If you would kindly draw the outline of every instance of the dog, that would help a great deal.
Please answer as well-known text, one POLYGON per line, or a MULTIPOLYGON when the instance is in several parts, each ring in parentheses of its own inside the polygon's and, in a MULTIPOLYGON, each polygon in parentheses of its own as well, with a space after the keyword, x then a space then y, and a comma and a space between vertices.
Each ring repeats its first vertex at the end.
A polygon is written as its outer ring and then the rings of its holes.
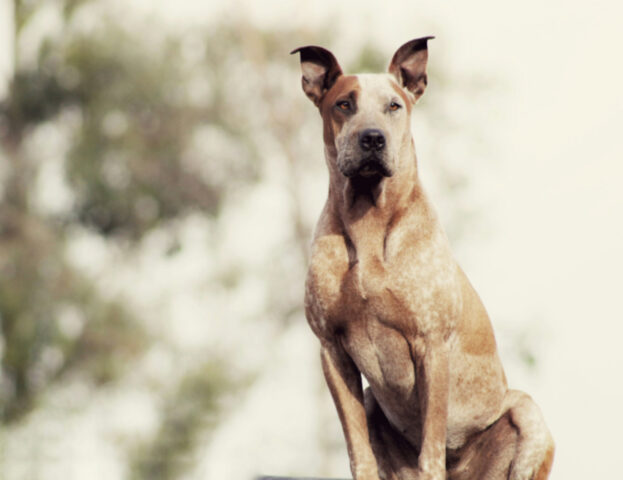
POLYGON ((478 295, 451 254, 449 242, 420 183, 410 119, 413 108, 427 87, 428 36, 408 41, 395 52, 387 73, 346 75, 331 52, 319 46, 303 46, 290 53, 300 53, 303 91, 319 109, 323 124, 324 151, 329 172, 329 193, 314 234, 305 291, 305 315, 321 346, 322 368, 343 428, 354 480, 507 479, 547 479, 553 462, 554 442, 537 405, 526 393, 508 388, 489 317, 478 295), (370 385, 363 391, 362 374, 370 385))

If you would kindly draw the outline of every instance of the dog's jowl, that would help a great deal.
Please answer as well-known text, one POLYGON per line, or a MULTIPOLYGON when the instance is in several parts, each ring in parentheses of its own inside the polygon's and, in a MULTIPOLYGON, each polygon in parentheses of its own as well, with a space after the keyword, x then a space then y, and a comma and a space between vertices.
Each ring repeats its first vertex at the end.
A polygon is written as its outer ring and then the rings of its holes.
POLYGON ((538 407, 526 393, 508 389, 491 325, 480 299, 453 257, 446 236, 420 183, 414 145, 410 129, 410 116, 427 85, 428 42, 432 36, 410 41, 396 51, 385 74, 345 75, 332 53, 318 46, 299 47, 303 90, 320 111, 323 123, 323 137, 330 182, 328 197, 315 231, 306 288, 305 308, 308 321, 320 341, 323 370, 344 431, 353 475, 356 480, 457 479, 547 479, 553 460, 554 444, 538 407), (363 392, 362 374, 370 386, 363 392))

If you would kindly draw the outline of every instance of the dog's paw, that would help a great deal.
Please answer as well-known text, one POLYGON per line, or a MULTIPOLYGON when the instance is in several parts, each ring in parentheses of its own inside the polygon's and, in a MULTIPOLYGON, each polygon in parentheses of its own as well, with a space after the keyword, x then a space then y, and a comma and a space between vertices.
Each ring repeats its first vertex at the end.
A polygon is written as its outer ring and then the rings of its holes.
POLYGON ((376 465, 360 465, 355 469, 354 476, 354 480, 383 480, 379 478, 378 470, 376 465))
POLYGON ((424 471, 420 470, 414 479, 415 480, 446 480, 446 474, 445 470, 439 471, 424 471))

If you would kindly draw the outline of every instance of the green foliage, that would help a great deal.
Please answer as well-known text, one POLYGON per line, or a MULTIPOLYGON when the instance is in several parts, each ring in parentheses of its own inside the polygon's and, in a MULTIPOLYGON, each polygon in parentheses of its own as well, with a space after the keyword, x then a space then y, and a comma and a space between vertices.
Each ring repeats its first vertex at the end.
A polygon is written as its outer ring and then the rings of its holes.
POLYGON ((181 215, 192 209, 200 209, 209 214, 216 213, 222 194, 221 185, 211 183, 209 178, 203 178, 197 168, 183 163, 185 150, 204 112, 187 103, 178 90, 183 83, 182 72, 176 62, 180 55, 176 44, 171 43, 154 55, 145 54, 145 46, 112 26, 98 36, 74 38, 67 47, 66 67, 75 70, 79 79, 76 86, 82 114, 82 123, 78 137, 70 152, 68 166, 68 178, 76 194, 76 214, 79 220, 105 235, 120 234, 136 239, 159 222, 181 215))
MULTIPOLYGON (((45 38, 34 66, 17 65, 8 95, 0 105, 0 149, 8 161, 0 190, 0 323, 2 363, 0 417, 3 422, 17 421, 30 411, 48 388, 69 374, 77 374, 93 385, 109 383, 123 373, 148 342, 148 335, 135 316, 121 301, 103 299, 92 281, 73 269, 64 257, 68 232, 76 225, 88 226, 106 237, 129 239, 135 245, 147 230, 196 208, 214 216, 223 197, 223 186, 201 172, 202 163, 185 161, 197 127, 209 122, 233 131, 225 117, 217 115, 215 102, 195 106, 185 91, 190 76, 186 65, 182 65, 179 39, 164 39, 160 48, 151 48, 139 33, 131 33, 103 18, 100 30, 90 35, 75 33, 58 38, 45 38), (65 167, 74 200, 72 210, 59 218, 46 217, 35 211, 30 201, 41 162, 25 154, 24 143, 42 122, 59 122, 66 111, 76 120, 65 167)), ((218 156, 204 160, 244 181, 254 178, 253 154, 246 154, 236 166, 220 163, 218 156)), ((35 2, 17 2, 16 17, 18 35, 41 4, 35 2)), ((68 23, 77 2, 59 2, 68 23)))
MULTIPOLYGON (((205 57, 185 64, 180 38, 161 39, 157 47, 149 44, 150 40, 104 19, 99 29, 86 35, 78 33, 61 39, 47 39, 40 48, 37 66, 33 69, 18 69, 12 83, 9 97, 0 107, 0 122, 4 127, 0 135, 6 143, 18 144, 29 129, 67 110, 79 119, 66 166, 68 180, 76 197, 69 221, 78 221, 104 235, 138 241, 145 232, 161 223, 197 210, 212 216, 218 212, 226 187, 219 179, 230 177, 240 184, 256 179, 259 163, 248 134, 244 113, 232 108, 222 90, 228 81, 227 70, 220 64, 223 52, 216 48, 207 49, 205 57), (206 151, 203 159, 193 148, 199 132, 204 142, 208 141, 204 126, 237 150, 233 159, 221 158, 206 151), (190 82, 202 83, 209 93, 207 101, 197 102, 189 88, 190 82), (205 79, 198 78, 195 72, 206 73, 205 79)), ((201 39, 197 48, 204 48, 212 39, 201 39)))
POLYGON ((21 71, 16 73, 12 82, 10 95, 6 104, 0 107, 0 111, 3 115, 7 124, 11 129, 7 134, 21 136, 26 128, 40 123, 47 120, 57 114, 60 107, 71 99, 71 92, 61 86, 57 78, 42 70, 40 71, 21 71))
POLYGON ((218 423, 220 415, 223 411, 222 392, 227 391, 231 392, 241 386, 234 383, 226 372, 224 363, 216 360, 208 360, 184 376, 174 390, 163 399, 161 410, 161 425, 155 436, 137 447, 134 451, 131 460, 131 479, 167 480, 177 478, 195 463, 193 455, 198 444, 205 432, 210 432, 218 423))
MULTIPOLYGON (((251 72, 267 62, 268 49, 281 48, 279 63, 286 63, 293 40, 236 25, 222 26, 208 32, 168 38, 127 29, 103 17, 97 29, 86 34, 70 27, 74 10, 80 1, 59 1, 67 27, 62 36, 44 38, 34 63, 18 63, 6 98, 0 102, 0 154, 6 162, 0 182, 0 348, 2 367, 0 378, 0 422, 17 422, 35 408, 48 390, 70 376, 77 376, 92 386, 108 384, 123 375, 152 340, 139 316, 119 300, 103 298, 94 280, 77 271, 66 258, 67 243, 74 229, 86 227, 124 249, 140 248, 140 241, 147 232, 198 210, 215 220, 228 190, 257 180, 261 164, 255 134, 258 119, 239 107, 244 95, 261 107, 271 100, 247 88, 240 90, 241 96, 224 95, 234 81, 242 79, 239 62, 251 72), (64 163, 65 179, 71 190, 72 207, 51 217, 37 211, 32 201, 43 158, 24 147, 43 123, 56 123, 69 130, 69 146, 64 163), (233 61, 241 51, 247 59, 233 61)), ((163 410, 162 427, 156 438, 143 444, 143 455, 137 453, 134 472, 149 479, 155 469, 171 477, 185 451, 191 450, 202 434, 216 424, 217 399, 232 387, 223 374, 227 365, 208 363, 183 379, 163 410)), ((16 32, 18 37, 43 2, 16 2, 16 32)))
POLYGON ((386 71, 389 61, 387 57, 387 53, 382 51, 374 44, 370 43, 366 43, 359 52, 358 55, 349 67, 347 71, 352 72, 370 72, 377 73, 386 71))
POLYGON ((128 311, 120 303, 101 299, 89 281, 69 266, 63 257, 62 242, 46 224, 31 216, 14 218, 12 222, 4 215, 7 209, 0 211, 3 228, 0 232, 0 330, 4 345, 2 361, 3 387, 0 391, 0 420, 7 423, 16 420, 35 406, 40 394, 54 382, 68 374, 78 372, 90 383, 101 384, 115 379, 123 370, 124 364, 142 350, 146 340, 146 334, 128 311))
POLYGON ((36 12, 47 3, 48 4, 54 2, 62 9, 63 15, 68 19, 78 7, 91 1, 92 0, 14 0, 16 30, 19 32, 23 26, 25 26, 36 12))

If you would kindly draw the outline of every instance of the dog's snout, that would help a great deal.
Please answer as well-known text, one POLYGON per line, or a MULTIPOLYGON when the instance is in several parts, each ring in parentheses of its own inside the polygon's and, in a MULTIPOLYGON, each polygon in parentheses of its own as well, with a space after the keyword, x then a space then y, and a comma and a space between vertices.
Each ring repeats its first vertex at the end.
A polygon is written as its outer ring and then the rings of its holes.
POLYGON ((381 130, 377 129, 366 129, 360 133, 359 138, 359 144, 362 150, 367 151, 380 151, 384 149, 386 142, 385 136, 381 130))

